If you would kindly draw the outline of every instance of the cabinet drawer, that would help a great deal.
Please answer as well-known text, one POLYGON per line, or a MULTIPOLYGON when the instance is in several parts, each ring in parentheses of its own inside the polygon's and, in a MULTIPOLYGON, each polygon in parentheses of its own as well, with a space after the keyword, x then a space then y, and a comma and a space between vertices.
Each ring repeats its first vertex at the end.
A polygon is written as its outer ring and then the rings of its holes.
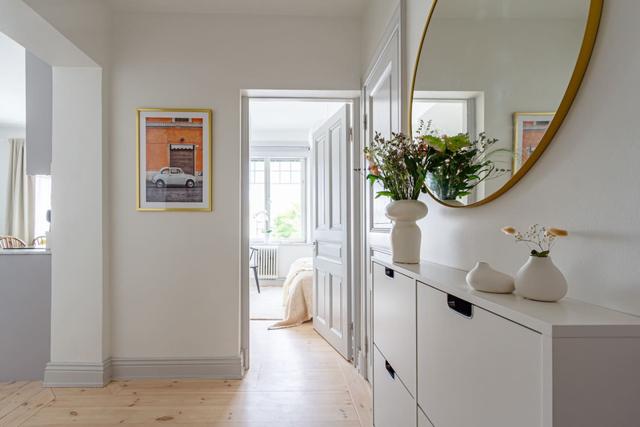
POLYGON ((395 271, 378 264, 374 263, 373 270, 373 341, 387 360, 392 364, 397 373, 409 390, 412 395, 416 396, 416 387, 415 383, 416 369, 416 303, 415 298, 416 284, 414 280, 395 271))
POLYGON ((416 414, 416 403, 398 376, 394 374, 394 369, 390 363, 384 358, 378 349, 374 347, 374 353, 373 357, 374 369, 374 394, 374 427, 414 427, 417 425, 416 414))
POLYGON ((505 427, 540 427, 542 407, 542 336, 536 332, 418 282, 417 287, 418 325, 418 403, 435 426, 442 427, 477 426, 505 427))

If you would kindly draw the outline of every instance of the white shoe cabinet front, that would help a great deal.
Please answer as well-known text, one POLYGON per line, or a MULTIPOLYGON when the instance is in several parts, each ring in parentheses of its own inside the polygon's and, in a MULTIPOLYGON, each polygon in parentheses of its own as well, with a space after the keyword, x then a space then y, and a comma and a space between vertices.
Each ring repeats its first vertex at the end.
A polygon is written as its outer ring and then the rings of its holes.
POLYGON ((474 291, 466 285, 464 271, 430 263, 416 265, 396 264, 383 257, 375 257, 373 268, 373 353, 374 426, 382 427, 638 427, 640 418, 640 318, 570 299, 554 303, 530 301, 516 295, 490 294, 474 291))

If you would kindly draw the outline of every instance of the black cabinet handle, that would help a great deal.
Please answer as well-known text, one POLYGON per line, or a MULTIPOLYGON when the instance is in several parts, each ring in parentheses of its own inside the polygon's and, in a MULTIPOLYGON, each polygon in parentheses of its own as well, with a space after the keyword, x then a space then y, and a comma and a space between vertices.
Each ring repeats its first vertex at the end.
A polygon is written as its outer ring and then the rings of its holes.
POLYGON ((386 267, 385 268, 385 275, 388 277, 393 278, 394 276, 394 270, 390 268, 386 267))
POLYGON ((459 298, 450 294, 447 294, 447 304, 450 309, 454 311, 467 318, 472 318, 473 314, 473 305, 469 302, 459 298))
POLYGON ((395 371, 392 367, 389 362, 385 360, 385 367, 392 379, 395 379, 395 371))

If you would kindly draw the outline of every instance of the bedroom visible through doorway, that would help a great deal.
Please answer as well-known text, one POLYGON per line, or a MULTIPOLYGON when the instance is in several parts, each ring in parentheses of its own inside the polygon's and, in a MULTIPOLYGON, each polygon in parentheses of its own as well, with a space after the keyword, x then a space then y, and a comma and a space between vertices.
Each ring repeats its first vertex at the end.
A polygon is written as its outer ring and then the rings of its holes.
POLYGON ((311 234, 311 136, 313 131, 346 103, 337 101, 315 101, 284 99, 252 99, 249 104, 250 132, 249 195, 250 269, 250 315, 252 320, 268 320, 285 325, 295 325, 311 316, 312 268, 313 241, 311 234), (285 313, 288 303, 293 312, 285 313))
POLYGON ((352 359, 351 338, 352 310, 351 289, 351 206, 353 130, 354 103, 352 99, 248 98, 244 100, 243 142, 247 150, 243 158, 245 172, 243 220, 247 247, 247 278, 248 316, 251 328, 267 329, 265 339, 277 329, 287 329, 295 333, 297 328, 312 329, 348 361, 352 359))

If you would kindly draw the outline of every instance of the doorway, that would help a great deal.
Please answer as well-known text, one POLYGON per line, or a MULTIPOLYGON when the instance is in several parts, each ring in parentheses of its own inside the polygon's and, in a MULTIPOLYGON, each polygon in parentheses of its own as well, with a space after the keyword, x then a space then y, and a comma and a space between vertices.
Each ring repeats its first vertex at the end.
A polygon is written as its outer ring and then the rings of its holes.
POLYGON ((363 178, 354 168, 360 158, 357 126, 353 117, 359 117, 358 92, 338 93, 295 93, 270 92, 258 95, 247 93, 242 100, 242 166, 243 170, 242 225, 242 346, 245 369, 249 368, 249 328, 283 329, 310 328, 345 359, 351 361, 357 350, 354 346, 354 324, 358 317, 359 268, 354 268, 354 262, 360 259, 357 246, 360 212, 359 200, 363 178))

